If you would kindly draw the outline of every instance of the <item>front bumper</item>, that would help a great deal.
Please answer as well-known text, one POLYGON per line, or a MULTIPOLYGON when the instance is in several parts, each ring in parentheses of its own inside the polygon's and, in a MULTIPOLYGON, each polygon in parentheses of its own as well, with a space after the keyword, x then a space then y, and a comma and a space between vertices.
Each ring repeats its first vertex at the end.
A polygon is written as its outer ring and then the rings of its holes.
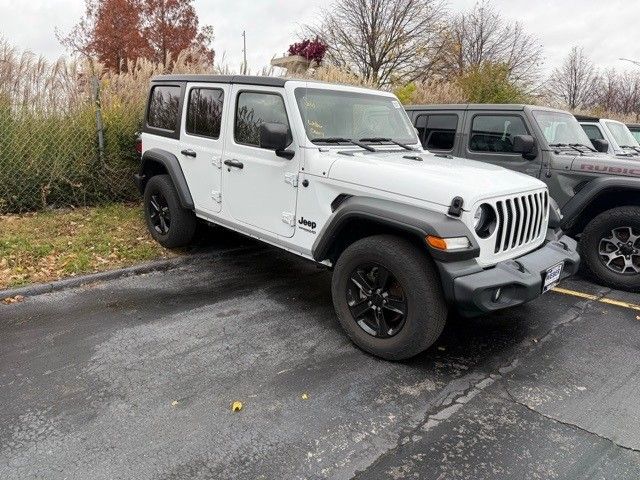
POLYGON ((441 264, 440 269, 445 291, 450 300, 464 315, 473 316, 519 305, 532 300, 541 295, 546 270, 560 263, 564 264, 561 280, 577 272, 580 262, 576 241, 566 236, 562 236, 547 241, 542 247, 519 258, 502 262, 489 269, 477 271, 469 266, 461 265, 456 266, 441 264), (500 294, 496 301, 495 296, 499 288, 500 294))

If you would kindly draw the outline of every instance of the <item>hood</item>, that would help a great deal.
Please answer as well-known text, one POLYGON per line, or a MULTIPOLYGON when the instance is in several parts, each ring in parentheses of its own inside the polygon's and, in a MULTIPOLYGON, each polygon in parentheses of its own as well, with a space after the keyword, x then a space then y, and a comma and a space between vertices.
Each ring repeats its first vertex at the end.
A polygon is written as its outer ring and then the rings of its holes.
POLYGON ((449 207, 453 198, 457 196, 464 198, 464 207, 466 211, 479 201, 500 196, 520 193, 546 187, 544 183, 530 176, 487 163, 433 154, 428 152, 411 152, 407 151, 374 153, 357 151, 339 153, 332 151, 325 154, 336 157, 328 173, 329 178, 430 202, 449 207), (420 157, 421 162, 409 157, 420 157))
POLYGON ((571 170, 576 171, 590 173, 595 173, 605 175, 631 176, 640 177, 640 158, 636 157, 620 156, 603 154, 601 155, 577 155, 573 160, 571 164, 571 170))

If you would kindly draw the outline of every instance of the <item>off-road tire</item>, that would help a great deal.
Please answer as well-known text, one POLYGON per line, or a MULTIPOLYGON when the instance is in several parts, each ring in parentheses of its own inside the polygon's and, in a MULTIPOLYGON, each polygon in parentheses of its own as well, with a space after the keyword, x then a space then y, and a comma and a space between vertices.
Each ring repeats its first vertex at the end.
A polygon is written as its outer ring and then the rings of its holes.
MULTIPOLYGON (((604 264, 600 254, 601 240, 616 228, 632 227, 635 231, 640 232, 640 207, 629 206, 613 208, 600 214, 590 221, 584 230, 580 239, 579 248, 585 273, 598 283, 611 288, 636 292, 640 291, 640 274, 624 274, 614 272, 604 264)), ((640 252, 640 239, 635 244, 636 250, 640 252)))
POLYGON ((404 238, 390 235, 367 237, 352 244, 341 254, 335 265, 332 281, 332 293, 334 305, 340 324, 354 344, 365 351, 388 360, 399 360, 411 358, 429 348, 441 334, 446 322, 447 308, 438 274, 432 259, 415 245, 404 238), (368 333, 356 322, 349 307, 347 289, 353 272, 360 265, 373 263, 378 264, 390 272, 404 292, 407 309, 403 327, 391 338, 378 338, 368 333))
POLYGON ((187 246, 192 242, 196 230, 197 222, 194 212, 181 207, 177 192, 169 175, 157 175, 150 178, 145 187, 144 196, 144 207, 145 217, 148 229, 153 238, 164 247, 169 249, 187 246), (161 197, 165 200, 163 207, 167 209, 170 218, 170 222, 165 233, 159 232, 154 223, 154 219, 152 216, 152 199, 157 199, 161 197))

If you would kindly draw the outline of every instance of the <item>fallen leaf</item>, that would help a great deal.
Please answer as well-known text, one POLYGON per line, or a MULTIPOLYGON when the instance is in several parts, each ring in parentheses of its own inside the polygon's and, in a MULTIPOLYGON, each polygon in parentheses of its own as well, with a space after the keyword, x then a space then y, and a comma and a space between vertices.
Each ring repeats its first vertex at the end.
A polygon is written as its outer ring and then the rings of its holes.
POLYGON ((586 389, 586 387, 582 386, 577 386, 576 388, 580 391, 585 391, 586 389))
POLYGON ((175 400, 174 399, 171 403, 172 406, 177 406, 179 403, 179 401, 175 400))
POLYGON ((303 393, 301 396, 301 399, 304 400, 308 400, 309 397, 307 393, 303 393))
POLYGON ((232 404, 231 408, 233 412, 237 412, 242 410, 243 409, 243 405, 242 402, 238 401, 234 401, 232 404))
POLYGON ((2 302, 6 305, 14 304, 19 303, 24 301, 25 297, 21 295, 17 295, 13 297, 8 297, 3 299, 2 302))
POLYGON ((444 351, 447 349, 443 346, 438 346, 440 347, 437 347, 439 351, 444 351))

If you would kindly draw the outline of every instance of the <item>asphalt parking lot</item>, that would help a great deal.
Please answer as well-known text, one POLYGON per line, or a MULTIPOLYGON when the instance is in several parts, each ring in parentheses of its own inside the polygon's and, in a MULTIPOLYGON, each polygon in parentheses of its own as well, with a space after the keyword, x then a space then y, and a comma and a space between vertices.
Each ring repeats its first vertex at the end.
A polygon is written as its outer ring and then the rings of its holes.
POLYGON ((638 295, 604 289, 577 278, 561 285, 566 289, 595 296, 587 298, 554 291, 526 306, 474 321, 453 316, 435 347, 409 362, 389 363, 364 354, 349 343, 335 321, 330 295, 330 273, 279 250, 249 244, 244 251, 204 258, 167 271, 119 279, 25 299, 22 303, 0 306, 0 478, 155 479, 201 478, 284 479, 292 478, 567 479, 640 479, 640 312, 622 304, 601 303, 600 299, 639 303, 638 295), (231 412, 232 401, 242 401, 242 411, 231 412))

